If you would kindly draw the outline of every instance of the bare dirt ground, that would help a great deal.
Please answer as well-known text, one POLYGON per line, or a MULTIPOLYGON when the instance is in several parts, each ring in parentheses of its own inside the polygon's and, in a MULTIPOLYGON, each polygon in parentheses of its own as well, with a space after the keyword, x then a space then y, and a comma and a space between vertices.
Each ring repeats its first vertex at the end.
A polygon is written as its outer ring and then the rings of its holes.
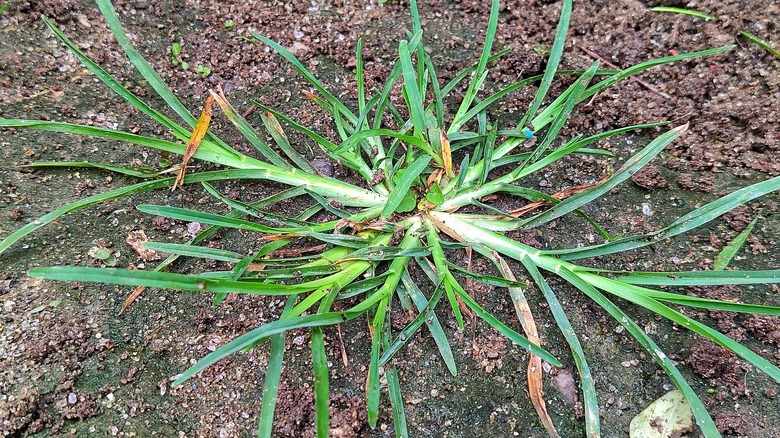
MULTIPOLYGON (((115 315, 129 290, 115 287, 53 284, 28 279, 23 272, 31 266, 98 263, 87 254, 97 244, 114 251, 120 266, 152 267, 124 242, 129 233, 143 229, 152 239, 178 241, 188 236, 186 224, 154 220, 133 210, 141 202, 193 205, 204 199, 204 193, 191 189, 134 197, 70 215, 18 244, 0 257, 0 319, 0 432, 9 436, 250 436, 255 429, 267 349, 260 348, 213 366, 181 388, 170 388, 171 378, 199 358, 238 335, 276 318, 284 302, 243 296, 215 310, 208 297, 149 290, 126 314, 115 315)), ((669 147, 668 153, 611 198, 591 207, 614 234, 651 230, 728 190, 780 174, 780 59, 736 35, 744 29, 766 40, 780 42, 780 3, 760 1, 692 1, 682 5, 714 14, 715 21, 649 11, 658 2, 622 1, 576 1, 563 68, 585 68, 597 57, 623 68, 656 57, 737 43, 729 53, 656 68, 599 94, 570 119, 563 135, 589 134, 621 126, 661 120, 690 125, 688 133, 669 147), (642 213, 642 202, 657 212, 651 218, 642 213)), ((319 1, 262 2, 201 0, 129 0, 114 2, 132 41, 195 114, 209 89, 220 84, 236 106, 246 110, 250 98, 281 108, 320 133, 336 136, 326 117, 298 93, 305 86, 288 66, 268 48, 246 38, 255 30, 288 47, 338 93, 354 97, 354 46, 363 37, 369 87, 380 87, 409 22, 407 2, 319 1), (170 46, 179 41, 188 71, 171 63, 170 46), (198 65, 212 70, 209 76, 197 72, 198 65)), ((57 40, 38 17, 46 14, 90 56, 137 93, 158 104, 111 37, 96 7, 86 0, 16 0, 0 18, 0 116, 78 122, 150 133, 149 122, 97 82, 57 40)), ((444 315, 461 374, 450 377, 427 336, 416 339, 397 361, 413 436, 544 436, 524 389, 526 355, 481 323, 462 332, 444 315)), ((84 160, 157 166, 171 157, 117 143, 26 132, 0 131, 0 237, 68 201, 128 183, 127 179, 95 171, 49 170, 34 172, 16 167, 37 160, 84 160)), ((724 434, 753 437, 780 436, 778 384, 721 349, 643 312, 631 311, 687 374, 724 434)), ((592 361, 602 406, 604 436, 625 436, 629 419, 673 386, 634 342, 594 305, 570 291, 565 305, 592 361)), ((759 213, 763 216, 736 266, 778 269, 780 229, 776 195, 731 212, 704 229, 655 252, 649 251, 605 261, 624 268, 710 269, 713 256, 759 213)), ((560 9, 560 1, 503 1, 497 45, 513 50, 490 71, 494 88, 543 71, 560 9)), ((392 418, 387 408, 376 431, 366 427, 363 391, 369 341, 364 325, 344 326, 349 365, 341 364, 338 333, 327 332, 333 391, 331 405, 333 436, 393 436, 392 418)), ((443 82, 478 58, 489 8, 488 1, 421 1, 426 39, 443 82)), ((307 333, 291 333, 275 428, 277 436, 314 436, 307 333)), ((688 311, 779 364, 780 325, 777 318, 688 311)), ((564 436, 581 436, 584 430, 565 378, 548 377, 546 393, 552 416, 564 436)), ((612 162, 586 159, 566 162, 537 182, 550 191, 598 180, 612 162)), ((780 304, 778 288, 694 288, 697 296, 780 304)), ((533 231, 518 237, 550 248, 584 242, 568 235, 578 225, 561 221, 556 229, 533 231)), ((504 321, 513 321, 512 306, 504 291, 487 288, 477 295, 504 321)), ((493 113, 508 120, 528 107, 536 89, 517 92, 493 113)), ((543 332, 543 343, 570 367, 574 366, 564 343, 551 324, 543 332)), ((634 137, 601 145, 623 160, 646 140, 634 137)), ((228 187, 248 201, 273 192, 277 187, 237 184, 228 187)), ((248 237, 223 234, 214 243, 226 249, 248 237)), ((571 81, 564 78, 552 89, 553 96, 571 81)), ((231 132, 217 116, 216 129, 231 132)), ((542 298, 529 292, 532 306, 542 298)), ((234 137, 238 149, 251 149, 234 137)))

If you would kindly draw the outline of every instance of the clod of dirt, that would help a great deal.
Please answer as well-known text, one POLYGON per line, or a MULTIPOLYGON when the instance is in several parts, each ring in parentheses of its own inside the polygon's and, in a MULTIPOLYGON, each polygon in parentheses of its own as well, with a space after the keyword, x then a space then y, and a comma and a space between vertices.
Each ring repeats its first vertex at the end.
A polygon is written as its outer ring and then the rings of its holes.
POLYGON ((131 247, 140 257, 144 261, 160 260, 161 256, 158 252, 144 247, 143 245, 149 241, 149 240, 146 234, 143 230, 134 230, 129 232, 126 238, 126 241, 131 247))
MULTIPOLYGON (((314 399, 312 389, 293 385, 283 380, 279 388, 274 426, 274 436, 287 437, 315 437, 314 422, 314 399)), ((340 438, 352 438, 365 435, 367 424, 367 410, 365 400, 362 396, 349 396, 343 393, 332 393, 330 397, 330 427, 329 436, 340 438)))
POLYGON ((713 414, 713 419, 719 431, 724 434, 731 435, 744 436, 748 431, 748 424, 737 412, 720 412, 713 414))
POLYGON ((279 386, 279 388, 274 426, 274 435, 282 437, 305 437, 314 436, 314 399, 312 389, 293 386, 283 380, 279 386))
POLYGON ((62 418, 70 420, 75 419, 82 420, 86 418, 93 417, 99 414, 101 410, 97 395, 81 393, 83 394, 69 393, 65 398, 57 403, 58 410, 62 418))
POLYGON ((714 182, 712 178, 707 176, 695 176, 691 174, 683 174, 678 177, 677 182, 679 186, 685 189, 693 191, 699 191, 709 193, 714 190, 714 182))
POLYGON ((640 187, 649 190, 654 190, 663 188, 667 186, 667 183, 663 176, 656 166, 646 166, 640 170, 631 177, 632 181, 635 184, 640 187))
POLYGON ((745 386, 744 376, 750 367, 741 361, 731 352, 723 348, 708 340, 703 340, 697 342, 691 349, 690 355, 686 361, 692 368, 695 373, 706 378, 711 379, 718 384, 728 389, 730 394, 735 397, 738 396, 747 395, 747 390, 745 386))
POLYGON ((556 374, 552 376, 553 385, 560 394, 564 402, 568 405, 572 407, 576 406, 578 399, 578 393, 579 389, 575 381, 572 371, 568 369, 557 370, 556 374))
POLYGON ((29 431, 29 425, 33 422, 35 414, 38 409, 38 394, 37 389, 22 387, 18 392, 14 393, 4 394, 0 399, 0 432, 3 436, 20 435, 25 431, 29 431))
POLYGON ((780 344, 780 318, 766 315, 751 315, 743 325, 755 336, 763 342, 768 343, 780 344))
POLYGON ((334 169, 333 165, 331 161, 325 158, 316 158, 311 161, 312 167, 318 172, 322 175, 332 177, 334 174, 334 169))
POLYGON ((735 231, 739 232, 745 229, 752 219, 752 217, 749 212, 747 206, 743 205, 737 207, 723 215, 723 218, 729 226, 731 228, 735 231))

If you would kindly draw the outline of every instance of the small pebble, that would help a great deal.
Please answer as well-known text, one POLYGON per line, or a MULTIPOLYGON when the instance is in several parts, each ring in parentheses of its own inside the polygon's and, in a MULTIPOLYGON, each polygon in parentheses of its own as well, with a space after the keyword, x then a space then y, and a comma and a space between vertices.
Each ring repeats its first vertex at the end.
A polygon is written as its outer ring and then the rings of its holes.
POLYGON ((201 224, 196 222, 189 222, 187 226, 187 232, 191 235, 196 235, 201 229, 201 224))

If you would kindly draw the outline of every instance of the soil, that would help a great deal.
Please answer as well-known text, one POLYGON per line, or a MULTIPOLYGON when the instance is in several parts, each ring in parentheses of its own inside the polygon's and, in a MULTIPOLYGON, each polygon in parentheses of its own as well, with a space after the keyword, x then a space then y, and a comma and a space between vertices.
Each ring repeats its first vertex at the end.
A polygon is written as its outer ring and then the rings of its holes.
MULTIPOLYGON (((29 267, 62 264, 102 264, 89 254, 92 247, 108 248, 120 267, 153 267, 127 243, 144 233, 151 240, 181 242, 189 236, 188 224, 146 217, 132 207, 143 202, 193 206, 206 200, 205 193, 190 187, 182 191, 137 195, 69 215, 23 240, 0 257, 0 296, 3 302, 0 350, 0 431, 7 436, 250 436, 255 430, 268 347, 260 347, 216 364, 181 387, 171 388, 171 378, 201 357, 244 332, 277 318, 284 301, 239 296, 214 309, 209 297, 148 290, 129 311, 117 316, 127 288, 40 282, 23 274, 29 267)), ((667 149, 667 154, 587 211, 614 234, 647 232, 730 190, 780 173, 780 59, 736 35, 744 29, 768 41, 780 42, 780 5, 775 2, 700 0, 681 5, 715 14, 715 21, 649 11, 660 2, 623 0, 576 2, 562 68, 584 69, 597 57, 621 67, 672 54, 737 43, 733 51, 656 68, 599 93, 570 119, 562 135, 590 134, 622 126, 661 120, 690 129, 667 149)), ((250 41, 251 30, 267 36, 287 47, 337 94, 354 98, 355 43, 363 37, 367 88, 380 87, 408 25, 408 3, 345 0, 272 2, 198 0, 128 0, 114 2, 132 42, 194 113, 199 112, 208 89, 220 85, 236 107, 247 110, 251 98, 279 108, 316 131, 335 139, 335 129, 300 91, 307 87, 283 60, 262 44, 250 41), (169 47, 178 41, 189 70, 173 64, 169 47), (209 76, 197 72, 198 65, 212 70, 209 76)), ((92 77, 42 23, 38 15, 47 15, 91 57, 140 96, 163 107, 131 67, 103 23, 97 8, 87 0, 16 0, 0 19, 0 117, 62 120, 165 136, 92 77)), ((412 436, 545 436, 525 391, 526 354, 480 322, 459 332, 450 314, 440 316, 455 351, 459 375, 449 375, 428 335, 420 335, 396 358, 412 436)), ((0 233, 1 237, 64 203, 129 183, 130 179, 93 170, 30 170, 16 166, 43 160, 88 161, 155 166, 171 160, 167 155, 118 143, 4 129, 0 134, 0 233)), ((780 436, 778 384, 725 351, 649 314, 624 306, 680 366, 724 433, 751 437, 780 436)), ((553 283, 580 337, 597 379, 604 436, 623 436, 631 418, 673 386, 635 342, 599 308, 564 285, 553 283)), ((771 196, 741 207, 686 237, 655 248, 603 260, 606 268, 654 270, 711 269, 713 257, 759 213, 763 218, 733 265, 740 268, 780 269, 778 198, 771 196)), ((371 342, 360 322, 325 332, 332 373, 331 423, 333 436, 392 436, 392 413, 383 408, 377 429, 367 428, 363 387, 371 342), (340 360, 342 339, 350 362, 340 360)), ((543 71, 560 9, 560 1, 503 1, 496 46, 513 48, 489 73, 493 89, 543 71)), ((431 0, 420 3, 426 40, 442 83, 478 58, 487 18, 488 2, 431 0)), ((275 425, 277 436, 313 436, 312 389, 307 333, 290 333, 275 425)), ((564 371, 546 373, 547 406, 562 436, 583 436, 571 356, 546 311, 540 293, 528 290, 544 345, 568 366, 564 371)), ((598 144, 616 154, 615 160, 588 157, 563 162, 534 182, 548 192, 595 181, 646 143, 647 133, 598 144)), ((717 328, 778 365, 779 318, 685 309, 686 313, 717 328)), ((590 243, 597 236, 581 235, 582 223, 564 218, 544 230, 527 232, 517 238, 544 249, 590 243)), ((695 295, 780 305, 778 287, 697 288, 695 295)), ((515 321, 512 304, 504 290, 487 287, 474 291, 476 298, 504 321, 515 321)), ((508 121, 529 106, 536 89, 529 87, 497 106, 490 118, 508 121)), ((249 201, 279 190, 274 186, 238 183, 222 187, 249 201)), ((249 234, 219 233, 213 245, 236 250, 246 244, 249 234)), ((215 116, 215 128, 245 152, 252 150, 215 116)), ((551 90, 553 97, 572 81, 563 77, 551 90)), ((179 269, 212 269, 216 266, 180 264, 179 269)), ((349 177, 347 170, 333 165, 335 177, 349 177)), ((475 268, 491 273, 488 263, 476 261, 475 268)), ((291 202, 280 207, 288 212, 302 209, 291 202)), ((409 318, 397 311, 395 324, 409 318)))

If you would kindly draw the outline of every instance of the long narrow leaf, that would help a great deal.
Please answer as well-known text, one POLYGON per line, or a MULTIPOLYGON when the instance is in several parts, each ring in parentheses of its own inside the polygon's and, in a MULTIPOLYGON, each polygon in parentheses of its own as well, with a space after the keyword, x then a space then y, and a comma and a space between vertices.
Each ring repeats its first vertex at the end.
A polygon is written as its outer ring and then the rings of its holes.
POLYGON ((577 209, 590 202, 600 197, 625 180, 655 157, 670 143, 685 132, 687 125, 685 125, 666 132, 652 141, 644 148, 628 160, 607 180, 593 188, 570 197, 544 212, 524 221, 524 226, 531 227, 546 223, 577 209))
POLYGON ((750 235, 759 217, 757 215, 748 225, 745 229, 738 234, 731 242, 718 253, 713 262, 713 270, 724 270, 744 244, 750 235))
POLYGON ((391 214, 395 212, 409 191, 415 179, 421 175, 431 160, 431 156, 421 156, 405 169, 404 173, 398 181, 393 190, 390 194, 381 214, 382 218, 388 218, 391 214))
MULTIPOLYGON (((278 389, 281 378, 282 369, 285 346, 285 333, 283 332, 272 337, 268 363, 265 373, 261 407, 258 424, 258 438, 271 438, 274 414, 277 401, 278 389)), ((290 310, 296 301, 297 295, 291 295, 286 304, 282 317, 290 310)))

